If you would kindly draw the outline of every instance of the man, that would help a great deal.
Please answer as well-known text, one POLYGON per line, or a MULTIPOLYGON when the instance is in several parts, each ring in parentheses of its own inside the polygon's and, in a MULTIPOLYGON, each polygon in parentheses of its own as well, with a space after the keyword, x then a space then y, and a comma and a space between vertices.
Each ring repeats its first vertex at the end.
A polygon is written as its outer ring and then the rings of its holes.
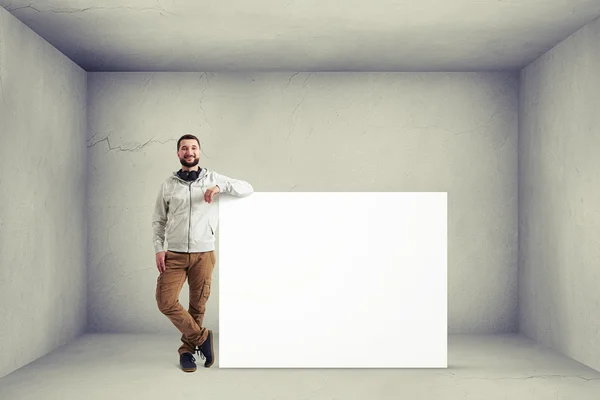
POLYGON ((156 200, 152 223, 154 234, 153 240, 156 254, 156 264, 159 271, 156 290, 156 300, 160 311, 167 316, 182 334, 181 338, 182 344, 179 348, 180 362, 183 371, 192 372, 197 370, 193 353, 198 352, 205 361, 204 367, 210 367, 214 361, 213 333, 202 325, 207 301, 210 293, 212 273, 216 262, 215 251, 215 233, 218 223, 218 208, 213 202, 215 196, 220 193, 241 197, 253 194, 253 187, 245 181, 233 179, 198 166, 200 147, 199 141, 195 136, 187 134, 181 137, 177 144, 177 154, 182 167, 166 179, 162 184, 156 200), (186 311, 179 302, 179 296, 186 278, 189 286, 189 309, 186 311), (165 239, 168 244, 167 252, 163 251, 165 239))

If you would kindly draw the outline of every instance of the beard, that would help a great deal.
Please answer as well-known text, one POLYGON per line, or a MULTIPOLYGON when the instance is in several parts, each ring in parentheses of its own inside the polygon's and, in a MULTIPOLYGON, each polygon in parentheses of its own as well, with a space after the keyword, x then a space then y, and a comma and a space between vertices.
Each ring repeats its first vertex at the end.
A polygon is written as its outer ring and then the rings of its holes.
POLYGON ((199 157, 193 159, 193 161, 189 161, 183 158, 180 158, 180 161, 181 165, 182 165, 189 168, 196 166, 199 162, 199 157))

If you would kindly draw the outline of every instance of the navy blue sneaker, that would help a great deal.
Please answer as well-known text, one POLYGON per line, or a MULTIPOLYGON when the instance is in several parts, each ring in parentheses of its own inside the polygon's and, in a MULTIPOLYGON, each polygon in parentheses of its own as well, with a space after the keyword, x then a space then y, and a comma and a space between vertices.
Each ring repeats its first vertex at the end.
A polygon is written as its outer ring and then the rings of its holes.
POLYGON ((196 371, 196 366, 195 361, 196 361, 192 354, 193 353, 185 352, 187 353, 182 353, 180 356, 180 363, 183 371, 186 372, 192 372, 196 371))
POLYGON ((206 360, 204 366, 207 368, 213 365, 214 361, 213 333, 209 329, 207 338, 203 344, 196 349, 199 353, 201 358, 206 360))

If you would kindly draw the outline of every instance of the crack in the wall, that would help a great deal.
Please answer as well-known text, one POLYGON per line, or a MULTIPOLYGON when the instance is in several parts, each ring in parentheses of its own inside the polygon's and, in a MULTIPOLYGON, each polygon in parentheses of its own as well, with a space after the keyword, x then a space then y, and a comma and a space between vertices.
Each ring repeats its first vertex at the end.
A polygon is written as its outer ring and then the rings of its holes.
MULTIPOLYGON (((202 111, 202 114, 206 123, 208 124, 211 130, 212 130, 212 125, 208 119, 207 116, 206 112, 203 107, 203 102, 206 90, 211 87, 209 78, 208 77, 208 73, 204 72, 200 77, 200 81, 202 81, 203 76, 206 80, 208 86, 200 90, 202 94, 199 100, 199 107, 202 111)), ((201 144, 200 148, 200 152, 208 159, 210 159, 210 158, 204 151, 201 144)))
MULTIPOLYGON (((151 72, 149 77, 144 84, 142 90, 143 91, 145 92, 148 85, 152 80, 154 78, 155 72, 151 72)), ((144 104, 148 98, 148 96, 144 96, 146 95, 142 96, 142 100, 140 104, 140 106, 144 104)), ((114 58, 113 61, 115 60, 114 58)))
POLYGON ((594 378, 587 378, 580 375, 573 375, 551 374, 538 375, 520 376, 497 377, 479 376, 463 377, 459 376, 455 373, 451 372, 442 372, 441 375, 449 376, 458 380, 519 380, 542 379, 558 378, 567 379, 579 379, 583 380, 587 382, 596 380, 600 380, 600 377, 594 378))
MULTIPOLYGON (((108 246, 110 251, 103 256, 101 258, 96 264, 97 268, 100 268, 102 265, 105 259, 110 256, 113 255, 114 251, 110 248, 108 238, 107 241, 107 248, 108 246)), ((105 228, 104 229, 108 232, 108 230, 109 229, 105 228)))
POLYGON ((70 14, 81 12, 84 12, 96 10, 108 10, 123 9, 127 9, 135 11, 157 11, 162 15, 163 12, 173 15, 177 15, 169 11, 168 11, 161 7, 145 7, 141 8, 122 6, 107 7, 105 6, 95 6, 84 8, 50 8, 45 10, 41 10, 33 6, 33 4, 29 4, 29 5, 12 9, 10 5, 6 8, 7 11, 12 12, 25 9, 31 9, 37 12, 44 12, 48 11, 54 13, 61 14, 59 13, 70 14))
MULTIPOLYGON (((299 107, 304 101, 308 94, 309 93, 305 93, 301 100, 297 103, 293 111, 291 116, 292 120, 292 127, 289 133, 288 132, 288 137, 289 139, 294 132, 296 126, 295 121, 295 116, 296 112, 299 107)), ((287 89, 294 77, 296 77, 301 72, 296 72, 291 75, 286 84, 283 88, 282 91, 287 89)), ((308 75, 305 79, 302 85, 302 89, 303 88, 305 87, 307 82, 312 75, 312 72, 308 74, 308 75)), ((310 134, 309 132, 309 137, 312 132, 312 129, 310 134)), ((290 157, 290 161, 291 163, 291 159, 290 157)))
POLYGON ((5 7, 6 10, 12 13, 12 12, 20 10, 30 8, 28 9, 32 9, 37 12, 41 12, 40 10, 32 6, 32 4, 30 4, 27 6, 19 7, 12 9, 12 5, 7 5, 9 6, 5 7))
POLYGON ((151 139, 144 143, 135 147, 131 148, 125 148, 120 146, 112 147, 110 143, 109 135, 103 139, 97 141, 86 147, 90 148, 93 147, 99 143, 106 141, 109 149, 109 151, 116 150, 120 151, 137 152, 139 151, 149 144, 153 143, 157 143, 164 144, 168 142, 175 141, 175 142, 179 139, 171 138, 164 141, 155 140, 151 139))
MULTIPOLYGON (((212 131, 212 126, 210 122, 207 117, 206 113, 202 105, 205 94, 206 89, 207 91, 207 86, 201 90, 202 95, 199 101, 200 105, 199 106, 202 111, 204 119, 208 124, 212 131)), ((207 73, 203 73, 200 77, 201 81, 203 76, 204 76, 208 84, 208 88, 210 88, 210 81, 209 81, 207 73)))
POLYGON ((288 138, 291 136, 295 129, 295 121, 294 117, 296 112, 299 107, 304 101, 308 94, 307 92, 303 97, 298 103, 294 109, 292 113, 292 128, 289 134, 288 133, 288 138))
POLYGON ((307 136, 305 140, 305 145, 306 145, 309 139, 312 135, 314 128, 311 128, 308 135, 307 136))
POLYGON ((506 144, 508 140, 509 137, 511 136, 509 132, 507 132, 504 134, 504 138, 503 140, 499 146, 497 146, 496 150, 502 149, 506 144))
POLYGON ((530 375, 532 376, 518 377, 461 377, 455 376, 456 379, 461 380, 473 380, 477 379, 482 380, 519 380, 542 379, 553 378, 572 379, 570 378, 584 380, 587 382, 596 380, 600 380, 600 378, 587 378, 577 375, 530 375))
MULTIPOLYGON (((287 89, 291 82, 293 78, 299 74, 301 73, 299 72, 295 72, 297 73, 292 74, 289 79, 287 83, 282 90, 283 90, 287 89)), ((302 87, 305 87, 307 82, 312 75, 314 73, 310 72, 312 73, 309 73, 305 80, 303 82, 302 87)))
POLYGON ((293 74, 292 74, 284 88, 284 89, 288 89, 287 88, 291 82, 291 81, 294 77, 300 73, 301 72, 297 72, 293 74))
POLYGON ((155 72, 152 72, 150 75, 150 76, 146 82, 145 83, 143 87, 143 89, 144 91, 151 80, 152 80, 155 74, 155 72))
POLYGON ((110 245, 110 230, 116 226, 119 221, 120 220, 116 220, 109 226, 104 228, 106 236, 106 246, 110 251, 110 252, 102 257, 100 261, 99 266, 101 266, 101 264, 107 256, 111 255, 115 252, 114 251, 110 245))
MULTIPOLYGON (((98 133, 94 133, 91 137, 87 139, 88 142, 92 141, 92 139, 98 135, 98 133)), ((112 132, 111 130, 108 134, 108 135, 112 134, 112 132)), ((88 147, 90 147, 89 145, 88 147)))
POLYGON ((302 85, 302 87, 305 87, 307 82, 312 75, 314 73, 310 72, 312 73, 309 73, 307 77, 304 81, 302 85))

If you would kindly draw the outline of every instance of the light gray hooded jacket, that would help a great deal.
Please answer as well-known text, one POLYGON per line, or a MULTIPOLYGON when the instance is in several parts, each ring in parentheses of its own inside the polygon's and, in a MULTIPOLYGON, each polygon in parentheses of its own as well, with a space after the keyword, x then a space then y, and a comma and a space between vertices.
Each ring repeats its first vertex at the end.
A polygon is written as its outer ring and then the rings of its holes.
POLYGON ((167 250, 182 252, 203 252, 215 250, 215 234, 218 224, 218 202, 214 202, 220 196, 225 194, 240 197, 244 197, 253 193, 253 187, 247 182, 235 179, 201 168, 198 178, 192 182, 188 182, 180 178, 175 172, 163 182, 157 196, 152 220, 154 249, 156 253, 167 250), (207 203, 204 199, 205 190, 218 185, 220 192, 213 199, 213 203, 207 203), (165 250, 165 240, 169 246, 165 250))

